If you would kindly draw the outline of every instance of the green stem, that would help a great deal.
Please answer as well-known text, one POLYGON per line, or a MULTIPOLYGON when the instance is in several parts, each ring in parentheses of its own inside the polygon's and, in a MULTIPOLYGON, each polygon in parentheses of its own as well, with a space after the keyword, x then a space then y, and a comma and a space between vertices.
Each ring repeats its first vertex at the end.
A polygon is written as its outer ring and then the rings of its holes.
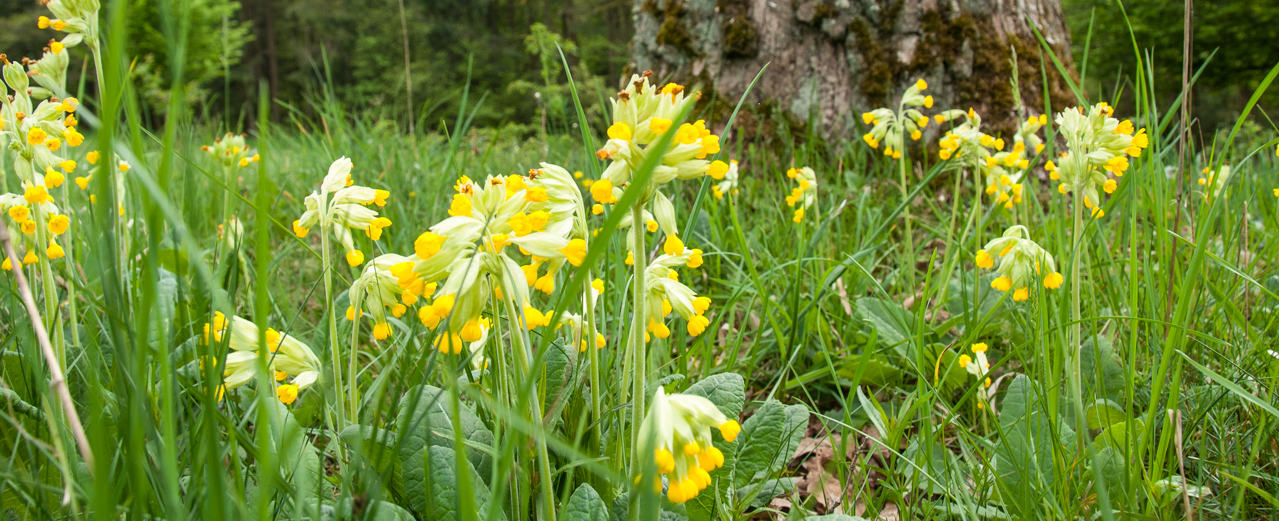
POLYGON ((1081 345, 1082 332, 1081 309, 1081 263, 1084 252, 1084 243, 1083 239, 1084 227, 1082 198, 1081 191, 1077 189, 1073 191, 1073 224, 1072 241, 1075 247, 1072 255, 1071 278, 1071 324, 1069 342, 1066 348, 1066 378, 1071 396, 1075 404, 1077 412, 1083 411, 1083 403, 1081 383, 1081 345))
MULTIPOLYGON (((336 421, 332 428, 334 437, 341 432, 340 429, 345 428, 346 424, 343 407, 341 403, 342 386, 341 367, 341 357, 338 349, 336 311, 333 307, 334 302, 331 271, 332 265, 330 240, 327 233, 327 219, 322 219, 320 225, 321 229, 322 255, 323 272, 329 333, 328 340, 330 353, 334 395, 337 401, 336 410, 336 421)), ((321 206, 326 207, 328 201, 324 201, 321 206)))
MULTIPOLYGON (((78 315, 77 308, 77 274, 73 251, 75 226, 69 226, 67 230, 63 235, 65 258, 65 263, 67 274, 68 313, 73 345, 80 346, 80 341, 76 319, 78 315)), ((63 183, 62 197, 68 208, 68 219, 71 215, 70 193, 66 182, 63 183)))
POLYGON ((643 203, 637 201, 631 208, 632 217, 633 257, 634 262, 633 289, 633 320, 631 341, 633 382, 631 417, 631 437, 632 449, 631 462, 632 468, 638 470, 639 466, 640 427, 644 417, 646 405, 645 389, 647 377, 646 364, 647 352, 646 348, 645 285, 647 256, 644 244, 643 203))
MULTIPOLYGON (((516 375, 516 381, 526 381, 530 373, 530 361, 529 344, 526 340, 527 329, 523 325, 512 299, 504 298, 510 322, 509 329, 512 333, 516 366, 520 374, 516 375)), ((544 433, 533 436, 540 474, 539 485, 542 494, 543 520, 555 521, 555 496, 553 492, 549 457, 544 433)), ((528 391, 530 419, 537 426, 544 427, 543 414, 537 389, 534 387, 528 391)), ((506 285, 510 295, 515 294, 508 279, 506 285)), ((536 385, 531 381, 529 385, 536 385)))
POLYGON ((58 324, 56 287, 51 266, 51 261, 46 254, 49 242, 47 238, 47 216, 42 207, 41 203, 35 203, 31 205, 34 209, 37 228, 36 233, 38 248, 39 267, 43 284, 45 313, 44 317, 46 330, 52 333, 54 350, 58 360, 60 370, 65 373, 66 369, 66 358, 64 337, 58 324))
MULTIPOLYGON (((900 186, 903 203, 903 212, 905 243, 905 262, 903 267, 906 272, 907 290, 907 295, 912 295, 915 289, 915 256, 913 240, 911 216, 909 204, 909 193, 907 181, 907 161, 904 152, 898 160, 900 179, 900 186)), ((902 149, 902 143, 898 143, 898 151, 902 149)))
POLYGON ((352 422, 359 423, 357 378, 358 372, 358 338, 360 323, 362 316, 362 297, 350 303, 355 311, 352 323, 350 339, 350 351, 348 361, 347 399, 349 409, 347 413, 352 422))

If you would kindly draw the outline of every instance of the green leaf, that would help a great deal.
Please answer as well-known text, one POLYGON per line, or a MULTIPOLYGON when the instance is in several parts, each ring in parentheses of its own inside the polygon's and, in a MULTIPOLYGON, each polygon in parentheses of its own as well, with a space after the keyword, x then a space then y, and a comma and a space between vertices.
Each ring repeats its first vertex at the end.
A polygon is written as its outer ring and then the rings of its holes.
POLYGON ((544 398, 546 417, 551 418, 557 418, 559 413, 568 402, 579 383, 577 377, 577 350, 568 345, 563 339, 557 339, 549 345, 543 359, 543 365, 544 379, 541 388, 545 390, 544 398))
MULTIPOLYGON (((445 521, 453 521, 457 519, 458 492, 456 488, 457 474, 455 453, 450 447, 432 446, 423 447, 403 461, 405 493, 411 507, 421 518, 445 521)), ((489 491, 468 460, 465 471, 471 473, 472 497, 467 500, 485 512, 488 507, 489 491)), ((499 511, 498 519, 506 519, 499 511)), ((484 519, 484 513, 479 516, 484 519)))
POLYGON ((1093 405, 1089 406, 1086 412, 1087 423, 1090 429, 1101 429, 1123 421, 1128 420, 1127 415, 1121 406, 1114 401, 1102 399, 1098 399, 1093 405))
POLYGON ((907 357, 907 341, 913 336, 911 332, 914 322, 914 317, 905 309, 896 303, 871 297, 857 299, 858 316, 869 323, 878 333, 879 343, 884 346, 893 348, 898 356, 907 357))
POLYGON ((1055 414, 1045 413, 1038 403, 1038 392, 1033 382, 1025 375, 1016 375, 1000 403, 999 422, 1003 435, 995 449, 995 469, 999 477, 1000 492, 1014 517, 1032 515, 1040 497, 1049 491, 1056 479, 1053 463, 1054 450, 1073 453, 1075 434, 1071 428, 1055 414), (1055 422, 1060 439, 1054 439, 1052 427, 1055 422))
POLYGON ((663 387, 683 381, 686 377, 682 374, 675 374, 667 375, 654 382, 648 384, 645 391, 647 396, 651 397, 655 394, 657 387, 663 387))
MULTIPOLYGON (((1091 461, 1094 476, 1099 476, 1105 485, 1112 508, 1121 508, 1127 501, 1125 482, 1128 476, 1125 462, 1122 452, 1112 447, 1103 447, 1091 461)), ((1100 486, 1100 481, 1096 485, 1100 486)))
POLYGON ((384 484, 394 496, 403 496, 402 463, 400 458, 396 457, 395 447, 397 442, 397 437, 394 432, 365 425, 352 425, 343 430, 340 435, 341 440, 363 458, 366 463, 371 466, 376 475, 382 476, 386 480, 384 484), (390 469, 389 477, 383 473, 390 469))
POLYGON ((1102 430, 1100 434, 1092 442, 1100 447, 1112 447, 1121 451, 1129 444, 1128 437, 1131 432, 1137 435, 1144 431, 1144 422, 1140 419, 1132 419, 1130 420, 1114 423, 1102 430))
POLYGON ((743 424, 738 442, 740 448, 734 476, 734 485, 739 488, 750 484, 768 479, 776 464, 784 464, 791 454, 783 454, 783 432, 786 428, 786 407, 778 401, 769 399, 743 424))
POLYGON ((690 394, 705 397, 717 406, 724 415, 730 419, 736 419, 740 416, 745 400, 745 381, 741 375, 734 373, 720 373, 706 378, 694 384, 685 390, 685 394, 690 394))
POLYGON ((792 477, 772 479, 737 489, 737 499, 739 503, 749 501, 750 508, 761 508, 774 498, 794 491, 798 478, 792 477))
POLYGON ((328 493, 330 487, 322 474, 318 452, 306 436, 303 428, 296 421, 285 405, 276 400, 269 400, 267 408, 272 442, 271 450, 275 452, 275 459, 279 464, 281 473, 297 490, 298 495, 304 500, 318 498, 328 493))
MULTIPOLYGON (((412 387, 401 399, 401 406, 397 419, 397 433, 401 440, 399 455, 402 460, 406 460, 426 445, 446 447, 453 447, 453 426, 450 415, 449 397, 442 389, 428 385, 412 387)), ((469 407, 463 404, 459 408, 459 420, 462 430, 461 437, 471 443, 491 446, 494 438, 492 433, 469 407)), ((489 478, 490 456, 484 451, 467 446, 467 457, 485 479, 489 478)))
POLYGON ((1093 399, 1106 399, 1118 402, 1122 399, 1125 388, 1124 371, 1122 366, 1114 356, 1112 342, 1104 336, 1085 339, 1080 349, 1080 365, 1085 403, 1093 399), (1096 339, 1096 346, 1094 349, 1094 338, 1096 339))
POLYGON ((595 490, 588 484, 582 483, 573 493, 563 511, 561 519, 568 521, 597 521, 610 518, 607 506, 595 490))
POLYGON ((387 501, 376 501, 368 508, 369 514, 364 519, 367 521, 414 521, 414 518, 410 512, 399 506, 387 501))
POLYGON ((853 379, 861 366, 865 366, 859 384, 880 387, 896 383, 901 381, 902 370, 889 363, 885 358, 864 353, 846 358, 840 363, 840 368, 835 372, 841 377, 848 379, 853 379))
POLYGON ((815 516, 809 516, 805 518, 808 521, 869 521, 865 518, 858 516, 851 516, 844 514, 827 514, 829 515, 815 516))

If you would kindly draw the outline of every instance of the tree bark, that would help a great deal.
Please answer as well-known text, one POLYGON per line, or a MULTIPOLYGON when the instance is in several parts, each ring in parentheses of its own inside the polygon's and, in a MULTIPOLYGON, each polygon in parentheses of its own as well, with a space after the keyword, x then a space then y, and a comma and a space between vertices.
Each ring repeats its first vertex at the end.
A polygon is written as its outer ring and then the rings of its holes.
POLYGON ((634 0, 635 37, 630 48, 635 71, 652 70, 657 78, 701 85, 705 94, 715 93, 710 119, 720 126, 762 66, 769 68, 750 95, 752 109, 781 115, 801 127, 816 118, 820 132, 828 137, 847 137, 858 130, 860 112, 883 106, 895 107, 898 96, 919 77, 926 80, 939 108, 973 108, 982 114, 988 133, 1014 129, 1019 111, 1010 81, 1013 73, 1011 48, 1016 48, 1019 91, 1026 114, 1044 113, 1042 65, 1048 76, 1048 90, 1054 111, 1078 103, 1053 63, 1042 49, 1028 20, 1033 23, 1072 77, 1076 77, 1069 52, 1070 36, 1058 0, 634 0))

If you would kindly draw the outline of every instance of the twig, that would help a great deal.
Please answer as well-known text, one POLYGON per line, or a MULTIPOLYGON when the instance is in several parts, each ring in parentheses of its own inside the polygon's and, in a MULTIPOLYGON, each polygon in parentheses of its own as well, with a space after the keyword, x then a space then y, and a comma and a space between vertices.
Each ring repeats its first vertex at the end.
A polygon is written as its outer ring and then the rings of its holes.
POLYGON ((0 241, 3 245, 3 253, 11 262, 18 289, 32 323, 38 343, 51 373, 50 388, 59 398, 73 436, 85 462, 91 473, 94 468, 93 456, 86 436, 68 389, 56 355, 54 351, 22 269, 20 259, 14 252, 6 226, 0 226, 0 241))

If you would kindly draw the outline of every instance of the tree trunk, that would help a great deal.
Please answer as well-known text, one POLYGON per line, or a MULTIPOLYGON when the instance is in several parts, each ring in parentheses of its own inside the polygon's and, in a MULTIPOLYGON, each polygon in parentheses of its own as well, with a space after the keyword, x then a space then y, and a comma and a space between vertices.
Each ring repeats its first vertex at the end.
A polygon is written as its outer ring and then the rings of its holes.
POLYGON ((631 49, 635 71, 651 69, 657 78, 701 85, 706 94, 713 93, 712 122, 720 126, 762 66, 769 66, 748 100, 754 110, 782 116, 799 127, 818 117, 818 132, 829 137, 846 137, 858 130, 860 112, 883 106, 895 107, 898 96, 919 77, 925 79, 936 102, 934 109, 972 107, 981 114, 988 133, 1013 130, 1019 111, 1010 81, 1013 75, 1012 49, 1016 49, 1019 90, 1026 114, 1044 113, 1044 69, 1053 110, 1078 103, 1049 57, 1044 54, 1027 19, 1032 21, 1063 65, 1075 76, 1069 51, 1070 37, 1058 0, 634 0, 635 36, 631 49))

